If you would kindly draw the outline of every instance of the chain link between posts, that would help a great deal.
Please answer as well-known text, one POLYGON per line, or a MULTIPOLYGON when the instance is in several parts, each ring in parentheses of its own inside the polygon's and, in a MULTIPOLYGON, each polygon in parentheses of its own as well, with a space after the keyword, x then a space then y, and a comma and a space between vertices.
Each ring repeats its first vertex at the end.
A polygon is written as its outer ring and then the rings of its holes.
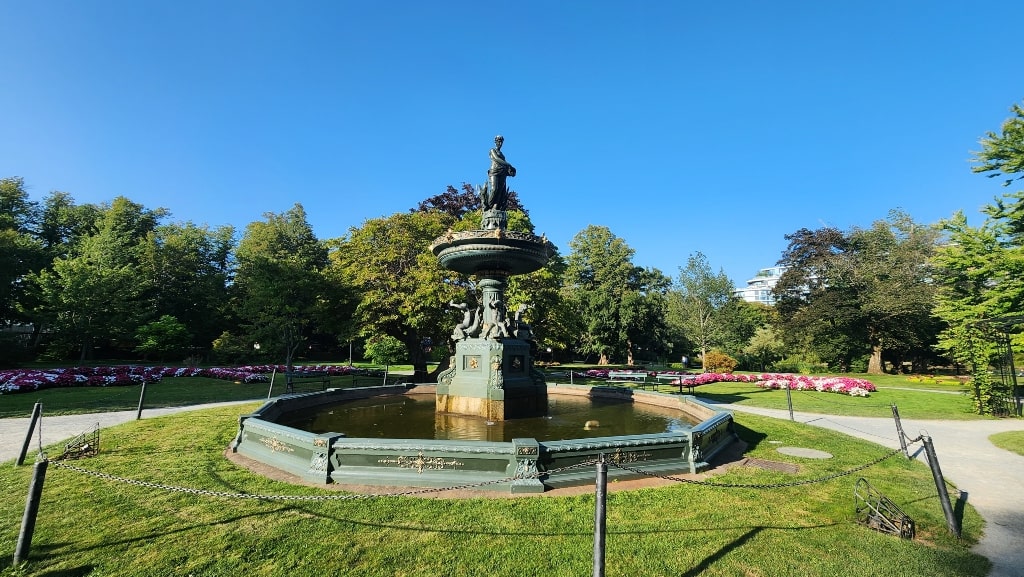
MULTIPOLYGON (((319 495, 270 495, 230 492, 184 487, 128 478, 83 468, 59 460, 51 461, 53 466, 87 475, 104 480, 140 487, 193 495, 237 499, 272 501, 300 501, 305 502, 359 500, 387 497, 417 496, 457 490, 467 490, 531 479, 594 465, 598 463, 596 458, 568 466, 519 476, 466 484, 434 488, 426 488, 390 493, 319 495)), ((898 448, 862 465, 817 478, 777 483, 751 484, 710 482, 657 473, 605 459, 604 462, 613 467, 642 476, 656 478, 678 483, 719 488, 762 489, 784 488, 822 483, 858 472, 876 465, 902 452, 903 448, 898 448)), ((923 440, 922 435, 908 441, 909 446, 923 440)))
MULTIPOLYGON (((652 477, 679 483, 719 488, 766 489, 784 488, 822 483, 867 469, 903 452, 902 447, 891 451, 872 461, 856 467, 817 478, 787 482, 766 484, 717 483, 683 478, 671 475, 666 475, 629 466, 619 463, 609 462, 608 465, 640 475, 652 477)), ((923 437, 919 437, 908 442, 912 444, 922 441, 923 437)))
POLYGON ((304 502, 327 501, 338 501, 422 495, 457 490, 469 490, 494 485, 538 478, 542 476, 595 465, 598 461, 594 459, 557 469, 500 479, 460 485, 436 488, 426 488, 390 493, 359 494, 305 495, 266 495, 219 491, 177 486, 133 479, 87 469, 59 461, 50 461, 54 467, 70 470, 104 480, 140 487, 200 496, 254 500, 277 501, 300 501, 304 502))

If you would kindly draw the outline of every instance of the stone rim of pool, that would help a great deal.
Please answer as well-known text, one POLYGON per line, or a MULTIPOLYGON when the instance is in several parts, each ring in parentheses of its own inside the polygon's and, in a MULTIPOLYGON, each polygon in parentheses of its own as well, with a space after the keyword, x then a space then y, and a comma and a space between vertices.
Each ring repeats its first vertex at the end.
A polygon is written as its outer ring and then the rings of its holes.
MULTIPOLYGON (((593 466, 581 466, 603 455, 611 461, 660 475, 691 474, 707 469, 709 460, 737 439, 731 413, 700 402, 696 397, 600 386, 548 385, 548 394, 622 400, 673 410, 692 417, 698 423, 687 430, 658 433, 546 441, 530 438, 515 438, 511 442, 388 438, 349 438, 340 433, 311 433, 277 423, 292 413, 338 402, 379 396, 433 394, 434 385, 405 385, 326 390, 321 392, 282 396, 267 402, 254 413, 240 416, 238 433, 230 450, 277 470, 295 475, 309 483, 369 486, 392 492, 397 488, 451 488, 477 484, 480 490, 513 493, 541 493, 551 489, 594 484, 593 466)), ((616 467, 609 468, 609 480, 640 478, 635 473, 616 467)))

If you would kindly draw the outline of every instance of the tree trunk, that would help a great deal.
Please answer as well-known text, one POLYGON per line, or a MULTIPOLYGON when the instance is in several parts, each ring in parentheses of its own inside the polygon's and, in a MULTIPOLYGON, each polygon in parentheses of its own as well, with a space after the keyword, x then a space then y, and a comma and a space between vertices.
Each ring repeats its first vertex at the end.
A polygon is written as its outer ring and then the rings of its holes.
POLYGON ((882 348, 880 344, 872 344, 872 352, 867 369, 867 373, 870 374, 880 375, 884 374, 884 368, 882 364, 882 348))
POLYGON ((430 382, 427 367, 427 359, 422 347, 422 342, 416 331, 411 331, 405 336, 404 343, 406 346, 413 369, 412 383, 425 383, 430 382))

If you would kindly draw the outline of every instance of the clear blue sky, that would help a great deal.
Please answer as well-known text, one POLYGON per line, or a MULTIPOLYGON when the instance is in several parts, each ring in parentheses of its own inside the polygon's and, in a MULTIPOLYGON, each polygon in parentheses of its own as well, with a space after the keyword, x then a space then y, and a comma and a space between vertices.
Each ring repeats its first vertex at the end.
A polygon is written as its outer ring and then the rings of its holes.
POLYGON ((78 202, 105 202, 121 194, 152 208, 167 207, 176 220, 238 227, 302 202, 320 239, 339 236, 365 220, 407 210, 451 184, 484 182, 493 135, 504 134, 506 157, 519 171, 511 182, 541 232, 568 254, 570 239, 589 224, 606 225, 636 250, 635 263, 675 275, 690 253, 700 251, 739 284, 780 257, 785 235, 801 228, 866 226, 900 206, 920 222, 934 222, 962 208, 977 224, 979 207, 1005 191, 998 182, 971 173, 969 159, 983 133, 997 129, 1024 94, 1018 0, 971 4, 957 1, 741 2, 468 1, 464 2, 284 1, 0 1, 0 176, 23 176, 36 201, 52 190, 68 191, 78 202))

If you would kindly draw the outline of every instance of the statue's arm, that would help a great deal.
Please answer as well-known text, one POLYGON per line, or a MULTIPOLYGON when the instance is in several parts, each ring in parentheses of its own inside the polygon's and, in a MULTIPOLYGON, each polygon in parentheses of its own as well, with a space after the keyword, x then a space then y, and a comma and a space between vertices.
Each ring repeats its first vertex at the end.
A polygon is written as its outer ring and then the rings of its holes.
POLYGON ((512 166, 505 160, 504 156, 501 152, 496 149, 491 148, 490 153, 490 159, 494 162, 503 166, 508 167, 512 166))

